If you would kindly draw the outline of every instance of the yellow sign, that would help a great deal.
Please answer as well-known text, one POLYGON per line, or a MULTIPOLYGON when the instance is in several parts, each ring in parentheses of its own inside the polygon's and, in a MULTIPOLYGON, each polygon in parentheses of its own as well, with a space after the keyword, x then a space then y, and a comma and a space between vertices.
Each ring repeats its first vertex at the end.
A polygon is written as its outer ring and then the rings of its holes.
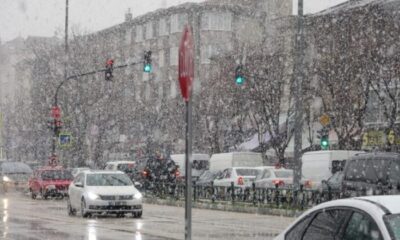
POLYGON ((363 135, 363 146, 379 146, 384 145, 385 141, 384 136, 384 132, 382 131, 369 131, 363 135))
POLYGON ((330 118, 327 114, 323 114, 320 118, 319 120, 320 122, 323 126, 327 126, 330 122, 330 118))

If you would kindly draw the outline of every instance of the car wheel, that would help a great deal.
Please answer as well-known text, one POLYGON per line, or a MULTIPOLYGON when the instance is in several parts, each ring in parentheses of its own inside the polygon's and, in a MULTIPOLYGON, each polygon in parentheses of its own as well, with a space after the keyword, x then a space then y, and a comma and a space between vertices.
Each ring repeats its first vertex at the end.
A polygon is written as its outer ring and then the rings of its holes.
POLYGON ((67 207, 68 215, 71 216, 75 216, 76 214, 76 210, 72 208, 70 201, 68 199, 67 203, 67 207))
POLYGON ((47 200, 48 199, 48 195, 43 192, 43 189, 40 190, 40 195, 42 199, 47 200))
POLYGON ((34 199, 36 199, 36 195, 31 188, 30 190, 29 188, 31 198, 34 199))
POLYGON ((117 218, 122 218, 126 215, 123 213, 117 213, 116 217, 117 215, 117 218))
POLYGON ((142 214, 142 211, 138 212, 134 212, 133 215, 134 218, 141 218, 142 214))
POLYGON ((84 218, 86 218, 90 216, 90 214, 86 212, 86 203, 84 199, 82 197, 81 204, 81 216, 84 218))

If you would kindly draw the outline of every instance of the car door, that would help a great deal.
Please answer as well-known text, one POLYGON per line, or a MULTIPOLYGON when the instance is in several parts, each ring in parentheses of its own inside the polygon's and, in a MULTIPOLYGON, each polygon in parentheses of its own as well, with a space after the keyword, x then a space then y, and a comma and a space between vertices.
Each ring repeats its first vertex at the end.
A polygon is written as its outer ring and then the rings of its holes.
POLYGON ((75 208, 79 206, 80 206, 80 193, 82 188, 81 187, 77 187, 75 184, 79 182, 79 183, 83 183, 84 173, 79 173, 72 183, 69 188, 69 195, 71 203, 71 205, 75 208))
POLYGON ((373 219, 373 218, 366 213, 362 212, 354 211, 343 232, 343 237, 340 239, 347 240, 384 240, 377 224, 373 219))
POLYGON ((321 239, 328 240, 332 240, 341 239, 340 236, 341 230, 343 229, 344 225, 351 214, 351 210, 346 209, 342 209, 332 208, 333 209, 319 210, 307 216, 303 219, 291 229, 288 232, 285 236, 285 240, 317 240, 321 239))

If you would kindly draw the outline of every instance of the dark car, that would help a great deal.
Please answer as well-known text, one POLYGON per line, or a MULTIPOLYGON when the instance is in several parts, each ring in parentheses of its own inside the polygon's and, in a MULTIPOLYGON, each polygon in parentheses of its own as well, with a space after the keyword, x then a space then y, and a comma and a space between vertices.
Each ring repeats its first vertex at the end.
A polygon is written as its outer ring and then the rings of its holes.
POLYGON ((7 191, 12 188, 14 188, 17 190, 22 190, 26 188, 27 190, 28 181, 29 177, 32 173, 32 169, 26 164, 21 162, 3 162, 0 166, 0 171, 1 177, 0 182, 2 183, 3 191, 7 191))
POLYGON ((348 160, 345 167, 342 188, 344 196, 374 195, 379 194, 398 193, 400 188, 400 154, 394 153, 367 153, 363 154, 359 154, 348 160))
POLYGON ((171 158, 150 157, 143 164, 143 169, 141 172, 141 178, 144 189, 152 189, 158 186, 164 185, 171 186, 175 186, 180 174, 178 167, 171 158))

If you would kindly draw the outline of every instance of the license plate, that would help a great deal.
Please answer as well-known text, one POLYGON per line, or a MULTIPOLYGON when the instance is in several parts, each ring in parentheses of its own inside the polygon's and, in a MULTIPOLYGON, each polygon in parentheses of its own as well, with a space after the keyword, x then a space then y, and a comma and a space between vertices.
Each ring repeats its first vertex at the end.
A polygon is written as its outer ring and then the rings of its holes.
POLYGON ((123 206, 127 205, 127 202, 123 201, 113 201, 108 203, 110 204, 108 205, 113 206, 123 206))

